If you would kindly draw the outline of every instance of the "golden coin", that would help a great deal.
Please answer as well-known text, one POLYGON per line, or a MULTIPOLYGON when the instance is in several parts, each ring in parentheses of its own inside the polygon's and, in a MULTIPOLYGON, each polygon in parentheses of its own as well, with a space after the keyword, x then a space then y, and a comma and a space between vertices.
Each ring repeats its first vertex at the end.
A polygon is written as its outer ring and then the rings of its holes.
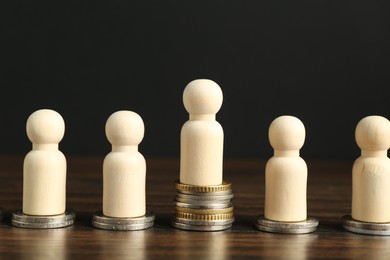
POLYGON ((220 214, 196 214, 183 212, 177 211, 176 213, 176 217, 185 219, 198 220, 210 221, 219 220, 225 220, 233 218, 233 212, 226 213, 220 214))
POLYGON ((202 186, 198 186, 194 185, 180 183, 180 181, 176 181, 175 184, 176 190, 180 191, 197 192, 201 193, 214 192, 221 192, 231 190, 231 183, 225 182, 219 185, 202 186))
POLYGON ((185 213, 200 214, 204 215, 213 214, 223 214, 233 212, 233 207, 222 208, 218 209, 203 209, 189 208, 176 206, 176 210, 185 213))

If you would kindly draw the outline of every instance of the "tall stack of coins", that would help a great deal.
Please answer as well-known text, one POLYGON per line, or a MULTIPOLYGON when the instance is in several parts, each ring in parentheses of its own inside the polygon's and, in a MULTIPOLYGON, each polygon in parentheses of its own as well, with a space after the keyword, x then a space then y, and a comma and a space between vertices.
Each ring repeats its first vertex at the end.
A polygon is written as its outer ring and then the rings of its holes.
POLYGON ((177 228, 186 230, 203 231, 216 231, 229 229, 234 221, 232 200, 233 195, 230 183, 224 182, 220 185, 204 186, 198 186, 180 183, 179 181, 175 181, 175 185, 177 193, 174 203, 176 213, 171 225, 177 228))

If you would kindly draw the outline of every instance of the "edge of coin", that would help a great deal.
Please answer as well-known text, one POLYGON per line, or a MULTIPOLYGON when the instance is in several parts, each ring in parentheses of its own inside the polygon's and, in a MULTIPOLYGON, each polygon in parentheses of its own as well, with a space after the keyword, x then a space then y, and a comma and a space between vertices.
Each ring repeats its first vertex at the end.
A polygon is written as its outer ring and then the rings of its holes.
POLYGON ((388 236, 390 235, 390 222, 384 223, 375 223, 359 221, 352 218, 351 215, 346 215, 342 217, 342 222, 343 228, 347 230, 348 231, 359 234, 367 235, 388 236))
POLYGON ((152 222, 155 220, 155 216, 153 212, 147 211, 144 216, 136 217, 111 217, 103 215, 103 211, 97 211, 93 216, 93 221, 97 222, 98 223, 114 225, 132 225, 143 224, 148 222, 152 222))
POLYGON ((265 218, 264 215, 260 215, 257 219, 255 223, 256 228, 259 230, 273 233, 296 234, 305 234, 313 232, 317 229, 319 222, 316 218, 312 217, 307 217, 307 219, 303 221, 293 222, 288 222, 276 221, 270 220, 265 218))
POLYGON ((147 222, 139 224, 107 224, 96 221, 92 221, 92 225, 96 228, 106 230, 126 231, 132 231, 148 229, 154 226, 154 221, 147 222))
POLYGON ((195 231, 209 232, 212 231, 221 231, 226 230, 232 227, 232 224, 224 225, 218 226, 220 225, 208 226, 198 226, 185 224, 172 221, 171 223, 175 228, 184 230, 195 231))
POLYGON ((181 183, 178 179, 176 182, 175 180, 175 186, 176 190, 180 191, 181 190, 192 192, 197 192, 202 193, 213 192, 226 191, 231 190, 231 183, 223 181, 222 184, 218 185, 200 186, 193 185, 181 183))
POLYGON ((93 215, 92 221, 92 225, 96 228, 106 230, 129 231, 144 230, 153 227, 155 218, 155 215, 151 212, 146 212, 144 216, 139 217, 125 218, 120 218, 104 216, 101 210, 93 215))
POLYGON ((214 225, 218 226, 222 226, 230 224, 233 224, 235 220, 234 217, 230 219, 226 220, 207 221, 198 220, 184 219, 176 217, 174 217, 173 221, 176 221, 174 222, 185 224, 197 226, 214 226, 214 225))
POLYGON ((222 214, 233 213, 233 206, 224 208, 214 209, 199 209, 184 207, 176 206, 175 208, 177 212, 203 215, 222 214))
POLYGON ((232 202, 224 203, 212 203, 196 204, 188 203, 175 200, 174 203, 174 205, 182 208, 203 209, 221 209, 226 208, 233 207, 233 203, 232 202))
POLYGON ((184 212, 176 211, 176 217, 184 219, 199 220, 207 221, 220 220, 225 220, 232 219, 233 217, 233 212, 218 214, 204 214, 206 215, 198 214, 186 213, 184 212))
POLYGON ((67 209, 64 214, 59 215, 47 216, 43 216, 27 215, 22 213, 22 210, 17 210, 12 214, 11 223, 13 226, 21 228, 41 229, 45 229, 60 228, 70 226, 74 223, 75 217, 76 215, 74 211, 70 209, 67 209))

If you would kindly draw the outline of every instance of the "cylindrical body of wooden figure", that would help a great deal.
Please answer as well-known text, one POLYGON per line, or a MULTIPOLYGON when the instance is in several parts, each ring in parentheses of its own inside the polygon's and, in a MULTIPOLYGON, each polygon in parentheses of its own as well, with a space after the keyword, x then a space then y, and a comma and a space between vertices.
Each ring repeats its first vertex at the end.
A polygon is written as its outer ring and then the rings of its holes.
POLYGON ((23 180, 23 213, 29 215, 55 215, 64 214, 66 207, 66 160, 64 155, 56 149, 48 150, 30 151, 26 156, 24 161, 23 180))
POLYGON ((146 169, 146 163, 144 157, 135 149, 130 152, 111 152, 106 157, 103 164, 103 214, 110 217, 137 217, 145 215, 146 209, 145 187, 146 169))
POLYGON ((360 221, 378 223, 390 222, 390 160, 386 156, 381 158, 375 157, 368 157, 358 158, 353 165, 352 176, 352 218, 360 221))
POLYGON ((220 124, 216 121, 193 121, 189 120, 183 126, 181 132, 181 149, 180 178, 180 182, 188 184, 201 186, 214 185, 222 184, 223 158, 223 130, 220 124))
POLYGON ((285 222, 304 221, 307 217, 306 193, 307 187, 307 167, 305 161, 298 156, 294 157, 273 157, 266 163, 265 190, 265 209, 264 214, 265 218, 276 221, 287 221, 285 222))

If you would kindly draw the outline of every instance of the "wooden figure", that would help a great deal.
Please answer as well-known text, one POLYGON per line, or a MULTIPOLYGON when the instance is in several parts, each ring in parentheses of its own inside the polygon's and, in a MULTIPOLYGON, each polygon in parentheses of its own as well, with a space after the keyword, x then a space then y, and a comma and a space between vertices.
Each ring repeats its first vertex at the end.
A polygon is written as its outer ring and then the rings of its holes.
POLYGON ((146 209, 145 187, 146 171, 146 163, 144 157, 138 150, 138 146, 144 136, 144 124, 142 118, 134 112, 128 111, 119 111, 112 114, 108 119, 106 123, 106 135, 109 141, 112 145, 112 151, 105 157, 103 165, 103 216, 122 218, 130 218, 139 217, 145 215, 146 209))
POLYGON ((66 159, 62 152, 58 150, 59 144, 63 137, 65 130, 65 126, 64 121, 60 114, 55 111, 47 109, 42 109, 31 114, 27 121, 27 134, 32 143, 32 150, 26 156, 24 161, 23 178, 23 213, 30 215, 57 215, 65 213, 66 205, 66 159))
POLYGON ((269 130, 269 138, 271 145, 274 149, 274 156, 266 163, 266 176, 265 211, 264 215, 266 219, 276 221, 293 222, 306 220, 307 216, 306 200, 307 168, 305 161, 300 156, 299 150, 303 146, 305 139, 305 128, 302 122, 298 118, 291 116, 282 116, 275 119, 271 124, 269 130))
POLYGON ((388 119, 380 116, 369 116, 362 119, 358 124, 356 128, 355 135, 356 141, 361 150, 361 156, 354 162, 352 173, 352 218, 364 222, 379 223, 390 222, 390 160, 387 156, 387 151, 390 146, 390 123, 388 119))
POLYGON ((223 179, 223 140, 224 138, 222 126, 216 120, 216 114, 221 107, 223 99, 222 89, 213 81, 206 79, 200 79, 190 82, 186 87, 183 94, 183 102, 185 107, 189 114, 189 119, 183 126, 181 132, 180 174, 180 182, 186 184, 201 186, 218 185, 222 183, 223 179))

